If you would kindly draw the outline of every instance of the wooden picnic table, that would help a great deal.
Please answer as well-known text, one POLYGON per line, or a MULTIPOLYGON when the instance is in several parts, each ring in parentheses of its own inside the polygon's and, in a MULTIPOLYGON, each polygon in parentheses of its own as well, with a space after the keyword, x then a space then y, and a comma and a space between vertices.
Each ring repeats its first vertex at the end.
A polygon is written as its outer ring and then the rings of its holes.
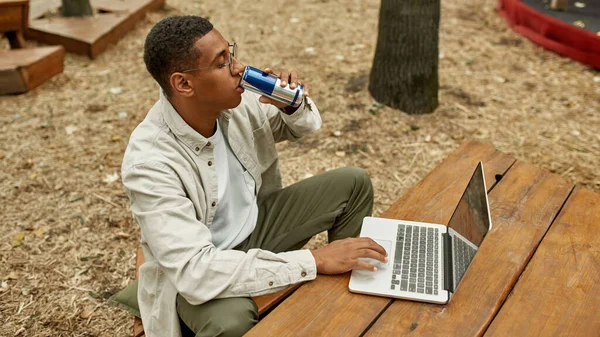
POLYGON ((451 300, 446 306, 351 293, 348 289, 349 273, 335 276, 319 275, 316 280, 305 283, 261 320, 246 336, 482 336, 600 336, 600 195, 568 182, 556 174, 516 160, 491 146, 475 141, 468 141, 455 151, 384 213, 380 217, 447 224, 478 162, 483 161, 493 226, 451 300))

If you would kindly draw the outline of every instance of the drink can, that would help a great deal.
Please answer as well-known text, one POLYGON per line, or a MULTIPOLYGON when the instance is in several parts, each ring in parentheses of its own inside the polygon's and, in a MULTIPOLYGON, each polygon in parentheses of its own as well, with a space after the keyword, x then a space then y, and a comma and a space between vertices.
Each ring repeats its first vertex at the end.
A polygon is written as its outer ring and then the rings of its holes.
POLYGON ((247 90, 263 95, 267 96, 273 99, 287 104, 292 107, 296 107, 300 106, 303 100, 304 86, 299 84, 296 85, 296 89, 291 89, 289 84, 285 87, 280 87, 281 80, 276 76, 250 66, 246 66, 243 73, 240 86, 247 90))

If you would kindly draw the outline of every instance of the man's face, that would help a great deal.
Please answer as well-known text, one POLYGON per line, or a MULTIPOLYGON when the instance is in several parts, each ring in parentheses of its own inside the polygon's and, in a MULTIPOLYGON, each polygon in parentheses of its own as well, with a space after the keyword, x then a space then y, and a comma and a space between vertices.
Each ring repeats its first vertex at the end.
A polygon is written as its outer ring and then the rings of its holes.
POLYGON ((212 67, 208 69, 204 69, 188 73, 186 75, 193 85, 194 96, 201 105, 218 110, 233 108, 239 105, 241 101, 241 94, 244 90, 238 87, 241 80, 241 74, 245 66, 234 58, 232 67, 228 66, 230 51, 228 43, 216 29, 214 29, 196 41, 195 46, 201 51, 201 55, 197 62, 195 67, 199 68, 212 67))

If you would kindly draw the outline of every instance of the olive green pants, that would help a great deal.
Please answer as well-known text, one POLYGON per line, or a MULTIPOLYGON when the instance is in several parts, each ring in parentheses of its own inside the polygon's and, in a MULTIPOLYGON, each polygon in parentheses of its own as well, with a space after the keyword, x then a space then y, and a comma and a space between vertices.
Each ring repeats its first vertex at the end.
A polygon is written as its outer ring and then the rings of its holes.
MULTIPOLYGON (((254 248, 259 248, 277 253, 300 249, 315 235, 324 231, 328 232, 329 242, 349 237, 355 237, 359 234, 363 218, 371 214, 373 203, 373 191, 370 179, 365 169, 346 167, 327 172, 301 181, 270 195, 263 200, 258 201, 259 212, 256 228, 250 236, 234 249, 245 251, 254 248)), ((258 308, 251 298, 235 298, 215 299, 200 305, 191 305, 182 296, 177 295, 177 311, 180 318, 183 336, 241 336, 253 327, 258 321, 258 308)))

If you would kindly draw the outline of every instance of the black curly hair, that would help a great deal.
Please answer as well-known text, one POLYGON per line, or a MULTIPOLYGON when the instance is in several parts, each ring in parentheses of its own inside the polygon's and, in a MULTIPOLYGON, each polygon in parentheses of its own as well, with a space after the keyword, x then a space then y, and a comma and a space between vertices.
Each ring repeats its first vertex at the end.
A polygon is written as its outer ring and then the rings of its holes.
POLYGON ((169 97, 172 92, 169 81, 170 76, 173 72, 188 68, 194 68, 196 60, 200 57, 201 51, 194 47, 197 40, 205 35, 213 29, 213 25, 206 19, 198 16, 173 16, 164 19, 159 22, 151 29, 146 38, 144 48, 144 60, 146 67, 149 72, 169 97))

